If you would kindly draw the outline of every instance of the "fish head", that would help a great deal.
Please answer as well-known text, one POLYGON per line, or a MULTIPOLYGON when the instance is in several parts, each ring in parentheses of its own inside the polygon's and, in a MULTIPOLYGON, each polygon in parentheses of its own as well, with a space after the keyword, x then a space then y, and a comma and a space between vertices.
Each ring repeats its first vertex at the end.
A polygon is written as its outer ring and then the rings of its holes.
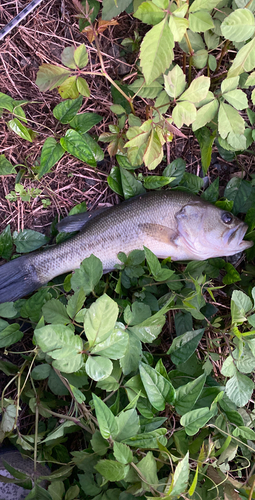
POLYGON ((175 216, 177 222, 178 234, 176 241, 179 240, 179 244, 185 245, 190 259, 202 260, 213 257, 230 256, 251 247, 254 243, 250 241, 244 241, 243 238, 247 230, 248 226, 243 222, 231 213, 220 209, 210 203, 198 200, 185 205, 175 216))

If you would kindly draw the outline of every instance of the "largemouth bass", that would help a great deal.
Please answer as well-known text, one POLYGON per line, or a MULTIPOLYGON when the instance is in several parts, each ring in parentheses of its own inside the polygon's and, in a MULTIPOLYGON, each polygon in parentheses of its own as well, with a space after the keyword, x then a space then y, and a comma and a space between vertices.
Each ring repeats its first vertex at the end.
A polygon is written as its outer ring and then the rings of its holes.
POLYGON ((141 249, 146 246, 160 258, 170 257, 174 260, 204 260, 211 257, 229 256, 248 248, 252 246, 252 242, 242 240, 248 226, 231 214, 189 193, 169 190, 150 192, 126 201, 121 204, 99 212, 85 214, 86 221, 79 220, 77 224, 71 225, 71 230, 77 228, 81 229, 80 233, 67 241, 44 250, 31 253, 18 258, 0 267, 0 303, 16 300, 32 292, 57 276, 71 271, 79 267, 81 262, 92 254, 96 256, 102 261, 104 272, 114 269, 115 264, 120 263, 117 255, 120 251, 128 254, 135 249, 141 249))

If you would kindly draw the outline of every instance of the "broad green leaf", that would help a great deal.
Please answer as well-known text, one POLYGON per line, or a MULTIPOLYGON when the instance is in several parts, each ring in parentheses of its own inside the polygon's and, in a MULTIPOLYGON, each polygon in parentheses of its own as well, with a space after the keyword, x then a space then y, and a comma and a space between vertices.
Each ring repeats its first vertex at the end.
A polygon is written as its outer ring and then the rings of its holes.
POLYGON ((254 441, 255 439, 255 434, 254 430, 244 426, 240 426, 236 428, 235 428, 233 432, 233 434, 235 437, 239 437, 240 436, 246 439, 254 441))
POLYGON ((219 177, 217 177, 204 192, 202 195, 202 198, 209 202, 214 203, 218 200, 219 196, 219 177))
POLYGON ((210 11, 216 7, 220 2, 222 0, 194 0, 194 1, 189 8, 189 12, 194 12, 202 10, 206 10, 210 11))
POLYGON ((108 296, 109 295, 104 294, 95 301, 86 312, 84 318, 84 327, 85 333, 89 342, 90 347, 102 342, 107 339, 110 335, 115 326, 118 314, 118 307, 116 302, 108 296))
POLYGON ((62 64, 70 68, 71 69, 76 69, 76 64, 74 60, 74 56, 75 48, 74 46, 67 46, 69 47, 65 47, 61 54, 61 60, 62 64))
POLYGON ((29 129, 22 124, 17 118, 11 119, 13 120, 8 121, 8 125, 9 129, 16 133, 18 136, 30 142, 33 142, 33 135, 31 129, 29 129))
MULTIPOLYGON (((203 40, 202 37, 197 33, 192 32, 194 31, 188 30, 187 29, 187 33, 189 40, 194 52, 196 52, 200 50, 205 49, 205 45, 203 40)), ((179 43, 181 49, 188 54, 190 54, 189 48, 186 41, 185 36, 179 43)))
POLYGON ((39 179, 44 175, 49 172, 53 165, 57 163, 63 155, 64 154, 64 150, 60 144, 52 137, 48 137, 44 142, 40 158, 40 165, 39 169, 38 174, 39 179))
POLYGON ((144 179, 143 184, 146 189, 157 189, 164 186, 169 184, 176 179, 174 177, 158 176, 149 176, 145 178, 144 179))
POLYGON ((204 49, 203 49, 194 53, 192 57, 192 64, 193 64, 195 68, 200 69, 204 68, 206 66, 208 59, 208 51, 204 49))
POLYGON ((141 302, 135 301, 132 305, 132 311, 130 305, 127 305, 124 311, 124 320, 127 325, 135 325, 140 323, 144 321, 149 317, 151 316, 151 310, 149 306, 148 305, 141 302))
POLYGON ((106 480, 114 482, 120 481, 124 479, 128 472, 129 466, 112 460, 108 460, 104 459, 106 460, 100 460, 94 467, 106 480))
POLYGON ((73 319, 83 306, 85 299, 85 293, 83 289, 81 287, 81 289, 75 292, 74 295, 69 298, 68 303, 66 309, 69 316, 69 317, 73 319))
POLYGON ((244 72, 249 72, 253 70, 255 66, 255 38, 254 38, 241 48, 238 52, 228 72, 228 78, 232 77, 237 76, 244 72))
POLYGON ((96 167, 96 161, 95 156, 88 143, 88 141, 77 132, 74 130, 70 129, 66 131, 65 137, 60 138, 60 143, 64 150, 93 167, 96 167))
POLYGON ((174 178, 175 180, 171 182, 171 186, 174 187, 178 185, 181 181, 185 172, 186 166, 185 162, 182 158, 178 158, 173 161, 165 168, 163 172, 163 176, 175 177, 174 178))
POLYGON ((61 85, 70 75, 70 71, 61 67, 50 64, 43 63, 39 68, 39 70, 37 73, 36 84, 42 92, 53 89, 61 85))
POLYGON ((211 15, 206 11, 201 10, 194 13, 190 13, 189 18, 189 26, 190 30, 196 33, 204 32, 210 29, 214 29, 214 24, 211 15))
POLYGON ((206 173, 211 163, 212 148, 215 138, 216 134, 216 130, 212 133, 207 127, 202 127, 195 131, 195 135, 199 143, 201 152, 201 161, 203 169, 203 172, 206 173))
POLYGON ((161 142, 158 134, 156 130, 152 128, 146 147, 143 158, 145 164, 148 168, 149 170, 153 170, 160 163, 163 158, 163 151, 161 142))
POLYGON ((41 364, 33 368, 33 369, 31 373, 33 379, 36 380, 44 380, 49 377, 50 371, 52 370, 50 365, 48 364, 41 364))
POLYGON ((111 170, 110 174, 107 178, 107 181, 110 188, 120 196, 124 196, 121 181, 120 171, 119 167, 115 166, 113 166, 111 170))
POLYGON ((12 165, 6 158, 4 154, 0 155, 0 175, 7 175, 16 174, 16 171, 15 166, 12 165))
POLYGON ((245 83, 245 87, 251 86, 255 85, 255 71, 253 71, 248 77, 245 83))
POLYGON ((189 452, 187 452, 187 453, 183 459, 179 462, 176 468, 172 479, 171 484, 169 489, 166 489, 165 493, 169 495, 170 493, 170 498, 181 494, 184 493, 187 488, 188 484, 189 476, 189 452))
POLYGON ((245 123, 243 119, 239 114, 237 110, 236 110, 231 106, 225 103, 221 102, 220 105, 218 119, 218 124, 219 132, 222 138, 226 139, 229 133, 233 132, 235 134, 243 134, 245 127, 245 123))
POLYGON ((208 123, 212 121, 218 110, 219 104, 217 100, 215 99, 209 103, 204 106, 203 106, 198 110, 197 111, 196 119, 195 120, 192 124, 192 130, 195 131, 203 127, 208 123))
POLYGON ((139 418, 136 409, 132 408, 121 412, 116 418, 117 427, 117 431, 113 435, 114 440, 119 442, 127 439, 137 434, 140 430, 139 418))
POLYGON ((116 327, 113 330, 107 339, 102 342, 97 343, 91 350, 91 354, 99 354, 101 356, 116 360, 124 357, 126 351, 128 347, 129 339, 128 333, 126 332, 125 327, 121 323, 117 323, 116 327))
POLYGON ((175 391, 171 383, 161 375, 154 369, 148 365, 141 363, 139 369, 141 378, 149 400, 153 407, 159 411, 163 411, 167 402, 172 403, 175 397, 175 391))
POLYGON ((161 316, 156 314, 152 316, 140 324, 135 326, 129 327, 129 332, 130 331, 137 336, 137 338, 143 342, 152 342, 157 338, 161 331, 165 323, 165 317, 166 316, 162 315, 161 316))
POLYGON ((141 182, 142 181, 137 180, 132 173, 125 169, 126 168, 119 167, 121 179, 122 188, 125 200, 141 194, 145 193, 145 190, 141 182))
POLYGON ((188 101, 192 103, 196 103, 206 98, 210 85, 210 77, 200 76, 191 82, 190 86, 188 88, 179 98, 179 100, 184 101, 188 101))
POLYGON ((242 373, 236 372, 236 374, 227 381, 226 388, 226 394, 233 403, 240 407, 245 406, 248 402, 252 396, 254 388, 254 384, 252 380, 242 373))
POLYGON ((88 147, 89 147, 96 162, 99 162, 103 160, 104 158, 104 153, 103 151, 98 144, 88 133, 83 133, 82 137, 86 142, 88 147))
MULTIPOLYGON (((208 50, 213 50, 217 48, 220 42, 220 37, 216 34, 210 30, 209 30, 205 32, 204 37, 206 44, 208 50)), ((217 65, 217 62, 216 63, 217 65)))
POLYGON ((130 0, 118 0, 118 3, 113 2, 115 1, 109 0, 105 0, 103 6, 102 15, 102 19, 105 20, 110 20, 115 17, 117 16, 129 6, 131 2, 130 0))
POLYGON ((237 9, 224 19, 221 25, 221 29, 222 33, 225 38, 235 42, 241 42, 247 40, 252 37, 255 31, 255 21, 253 13, 249 10, 245 8, 246 9, 237 9))
POLYGON ((167 434, 167 429, 162 428, 146 433, 138 434, 133 437, 123 440, 124 443, 136 449, 138 448, 147 449, 159 449, 159 443, 163 445, 164 446, 166 446, 167 442, 167 438, 165 436, 166 432, 167 434))
POLYGON ((141 45, 141 66, 147 84, 149 84, 161 75, 171 64, 173 57, 173 50, 174 44, 173 37, 166 18, 151 29, 145 36, 141 45))
POLYGON ((239 290, 234 290, 232 294, 231 301, 231 313, 232 323, 235 324, 239 325, 246 321, 246 313, 252 309, 252 302, 250 298, 243 292, 239 290))
POLYGON ((76 115, 69 123, 70 126, 74 129, 81 134, 85 133, 90 130, 93 126, 99 123, 103 118, 99 115, 95 113, 91 113, 87 112, 88 113, 84 113, 76 115))
POLYGON ((183 92, 185 88, 186 80, 185 76, 182 70, 179 65, 175 65, 173 69, 169 71, 167 75, 164 75, 164 79, 165 89, 167 93, 169 96, 174 98, 175 99, 183 92))
POLYGON ((236 89, 239 83, 240 76, 236 76, 231 78, 226 78, 222 81, 221 86, 221 90, 222 94, 236 89))
POLYGON ((0 256, 5 259, 9 260, 12 254, 13 248, 13 242, 11 234, 10 225, 8 224, 5 228, 0 235, 0 256))
POLYGON ((180 422, 183 427, 185 427, 185 431, 188 436, 192 436, 196 434, 217 412, 217 407, 216 405, 211 409, 205 407, 194 410, 191 411, 182 416, 180 422))
POLYGON ((137 371, 142 354, 142 348, 140 340, 137 337, 127 330, 127 332, 129 336, 129 342, 124 357, 121 358, 119 362, 122 369, 124 375, 128 375, 129 373, 137 371))
POLYGON ((175 14, 175 10, 174 15, 170 15, 169 22, 169 26, 171 31, 173 35, 173 38, 175 42, 180 42, 185 34, 189 26, 189 22, 188 19, 179 17, 178 18, 175 14))
POLYGON ((113 365, 111 360, 107 358, 99 356, 89 356, 85 364, 86 372, 89 377, 96 382, 108 378, 111 374, 113 369, 113 365))
POLYGON ((29 229, 26 229, 20 232, 14 231, 13 236, 13 241, 16 247, 17 252, 20 253, 27 253, 35 250, 39 248, 48 242, 48 238, 43 234, 29 229))
POLYGON ((82 77, 78 77, 76 81, 76 82, 78 93, 79 91, 82 96, 89 97, 90 95, 90 90, 87 81, 82 77))
POLYGON ((194 122, 196 118, 197 112, 195 105, 190 102, 184 101, 177 103, 177 104, 173 110, 172 115, 174 121, 177 127, 180 128, 184 125, 183 124, 189 125, 194 122))
POLYGON ((0 93, 0 108, 6 109, 11 112, 12 112, 14 107, 15 103, 14 99, 7 95, 1 92, 0 93))
POLYGON ((133 454, 131 450, 126 444, 120 443, 119 443, 115 441, 114 443, 113 450, 114 457, 115 457, 117 461, 123 464, 127 464, 133 461, 133 454))
POLYGON ((134 14, 134 17, 139 19, 143 22, 147 24, 155 25, 162 21, 165 15, 163 10, 153 3, 154 2, 149 1, 145 1, 140 4, 134 14))
POLYGON ((96 416, 101 434, 104 439, 108 439, 113 433, 116 433, 117 429, 117 424, 115 418, 113 414, 109 408, 99 397, 94 394, 93 395, 93 399, 95 410, 96 416))
POLYGON ((139 462, 138 461, 137 467, 140 471, 142 475, 143 478, 145 478, 145 481, 142 481, 142 486, 143 490, 151 492, 151 484, 155 490, 158 484, 157 469, 157 463, 153 454, 151 451, 148 451, 145 457, 139 462))
POLYGON ((14 323, 15 324, 10 324, 5 328, 0 331, 0 348, 4 349, 17 342, 22 339, 22 338, 24 334, 19 330, 20 326, 19 325, 14 323))
MULTIPOLYGON (((145 81, 143 78, 139 78, 133 82, 129 87, 135 94, 145 98, 154 98, 158 96, 162 89, 162 84, 160 83, 156 80, 151 83, 148 85, 146 85, 145 81)), ((126 111, 123 108, 124 112, 126 111)))
POLYGON ((77 87, 77 79, 76 75, 74 75, 69 77, 59 86, 58 91, 62 99, 67 99, 69 98, 73 100, 79 97, 79 91, 77 87))
POLYGON ((83 68, 87 65, 88 61, 88 56, 85 44, 81 44, 80 46, 75 49, 73 57, 76 65, 81 69, 83 68))
POLYGON ((233 265, 228 262, 226 262, 225 267, 225 269, 227 273, 223 278, 222 280, 225 285, 234 283, 241 280, 240 274, 237 271, 233 265))
POLYGON ((235 89, 235 90, 230 91, 223 94, 224 99, 228 101, 235 109, 239 110, 246 109, 248 106, 248 100, 246 95, 243 91, 239 89, 235 89))
POLYGON ((60 103, 53 109, 53 113, 54 117, 62 123, 65 124, 69 123, 75 116, 80 108, 82 104, 83 98, 84 97, 80 96, 76 99, 69 99, 60 103))
POLYGON ((166 354, 170 354, 172 362, 177 365, 185 362, 189 359, 194 352, 198 345, 202 337, 204 332, 204 328, 200 329, 194 330, 188 332, 175 338, 174 339, 170 348, 166 354))
POLYGON ((49 323, 56 324, 62 324, 66 325, 66 324, 70 323, 70 319, 67 313, 66 308, 59 300, 53 298, 45 303, 42 308, 42 311, 45 321, 49 323))
POLYGON ((206 377, 204 374, 188 383, 177 388, 176 392, 176 396, 174 405, 177 412, 181 415, 183 415, 192 409, 201 393, 205 383, 206 377))
POLYGON ((83 341, 78 335, 74 335, 72 327, 61 325, 48 325, 38 329, 36 329, 34 333, 36 341, 42 351, 46 353, 54 359, 53 364, 55 368, 67 373, 72 373, 78 371, 81 367, 83 363, 83 357, 82 353, 83 347, 83 341))

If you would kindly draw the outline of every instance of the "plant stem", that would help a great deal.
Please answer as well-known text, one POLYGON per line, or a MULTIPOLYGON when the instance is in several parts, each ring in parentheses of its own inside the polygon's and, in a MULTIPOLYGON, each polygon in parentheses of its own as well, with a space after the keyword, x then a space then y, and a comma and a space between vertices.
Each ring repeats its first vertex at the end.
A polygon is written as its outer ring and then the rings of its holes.
POLYGON ((226 40, 226 41, 222 49, 221 54, 218 61, 216 69, 216 71, 219 69, 223 58, 226 53, 228 48, 230 44, 230 40, 226 40))

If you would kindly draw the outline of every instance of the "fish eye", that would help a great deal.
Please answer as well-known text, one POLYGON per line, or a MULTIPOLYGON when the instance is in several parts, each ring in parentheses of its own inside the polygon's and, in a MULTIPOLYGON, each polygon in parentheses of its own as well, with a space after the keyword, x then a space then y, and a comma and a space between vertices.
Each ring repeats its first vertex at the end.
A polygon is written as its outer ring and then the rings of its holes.
POLYGON ((221 218, 223 222, 223 223, 227 224, 231 224, 231 223, 233 220, 233 216, 232 214, 228 212, 224 212, 221 216, 221 218))

